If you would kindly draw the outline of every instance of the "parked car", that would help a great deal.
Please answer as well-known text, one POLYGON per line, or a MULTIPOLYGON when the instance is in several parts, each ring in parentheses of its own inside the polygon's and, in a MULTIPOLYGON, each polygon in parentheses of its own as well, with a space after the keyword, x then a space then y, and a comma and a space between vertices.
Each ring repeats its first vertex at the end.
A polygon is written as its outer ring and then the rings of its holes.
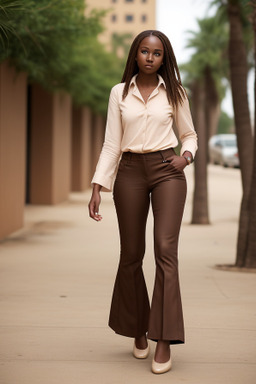
POLYGON ((214 164, 219 164, 225 167, 239 167, 239 161, 237 143, 237 139, 235 134, 220 134, 211 137, 209 141, 209 154, 210 162, 214 164))

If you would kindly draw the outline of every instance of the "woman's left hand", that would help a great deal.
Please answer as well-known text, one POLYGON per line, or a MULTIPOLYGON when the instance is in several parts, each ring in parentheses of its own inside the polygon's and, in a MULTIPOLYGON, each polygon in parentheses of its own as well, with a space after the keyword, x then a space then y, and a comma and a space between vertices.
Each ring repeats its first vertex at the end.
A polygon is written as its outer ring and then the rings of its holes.
POLYGON ((170 163, 174 168, 182 172, 183 170, 187 165, 187 160, 182 156, 181 156, 176 155, 171 158, 170 163))

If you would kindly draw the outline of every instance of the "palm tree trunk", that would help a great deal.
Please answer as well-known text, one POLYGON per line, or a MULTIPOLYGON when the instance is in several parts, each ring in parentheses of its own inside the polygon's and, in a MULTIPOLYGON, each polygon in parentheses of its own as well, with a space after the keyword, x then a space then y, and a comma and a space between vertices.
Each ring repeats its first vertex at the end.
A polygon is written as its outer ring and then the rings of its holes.
POLYGON ((217 134, 217 131, 220 114, 220 104, 219 95, 217 90, 215 81, 212 75, 212 71, 210 67, 206 67, 204 72, 205 86, 205 113, 207 137, 207 144, 210 137, 217 134))
POLYGON ((249 215, 249 194, 251 182, 253 145, 252 136, 247 90, 247 80, 248 70, 246 52, 243 40, 242 31, 241 18, 238 0, 228 0, 228 13, 230 28, 229 53, 232 95, 234 111, 235 122, 238 144, 243 190, 243 195, 240 212, 238 240, 237 245, 236 266, 243 267, 245 264, 245 258, 247 249, 248 241, 249 215))
MULTIPOLYGON (((251 268, 256 268, 256 128, 255 130, 256 122, 256 63, 255 65, 255 73, 254 96, 255 105, 254 116, 254 154, 253 169, 251 185, 249 201, 249 208, 250 214, 249 225, 248 244, 248 248, 247 250, 245 266, 251 268)), ((255 61, 256 59, 256 0, 252 0, 253 10, 253 19, 254 41, 254 49, 255 61)))
POLYGON ((192 224, 209 224, 208 201, 207 169, 207 138, 205 121, 204 96, 204 87, 198 80, 192 88, 192 111, 198 137, 198 142, 199 142, 197 154, 195 158, 195 171, 194 175, 195 179, 195 183, 193 201, 192 224))

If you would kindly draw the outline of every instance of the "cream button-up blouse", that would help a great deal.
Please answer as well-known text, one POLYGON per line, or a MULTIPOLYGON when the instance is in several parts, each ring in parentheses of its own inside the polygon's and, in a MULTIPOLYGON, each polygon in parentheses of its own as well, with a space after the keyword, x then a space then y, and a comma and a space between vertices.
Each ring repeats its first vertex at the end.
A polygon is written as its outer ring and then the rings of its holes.
POLYGON ((183 103, 176 109, 168 102, 165 83, 162 77, 158 75, 159 81, 158 85, 145 103, 136 84, 136 80, 137 74, 132 79, 130 83, 128 94, 124 100, 122 100, 122 95, 124 87, 124 83, 120 83, 114 86, 111 91, 109 100, 105 138, 103 146, 92 182, 101 185, 103 191, 111 191, 114 183, 121 154, 128 151, 139 153, 153 152, 177 146, 178 141, 173 130, 173 122, 175 121, 182 146, 181 149, 181 154, 189 150, 194 158, 197 147, 197 136, 195 132, 191 116, 188 99, 186 97, 183 103))

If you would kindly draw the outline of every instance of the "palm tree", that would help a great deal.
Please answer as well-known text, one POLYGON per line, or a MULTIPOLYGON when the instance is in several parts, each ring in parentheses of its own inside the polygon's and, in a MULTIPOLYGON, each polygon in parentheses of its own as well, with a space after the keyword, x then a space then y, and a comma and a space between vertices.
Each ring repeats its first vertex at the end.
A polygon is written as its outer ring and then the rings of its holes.
POLYGON ((231 85, 234 110, 235 123, 237 135, 243 190, 243 196, 241 205, 238 236, 236 266, 243 267, 245 264, 245 260, 248 237, 249 221, 249 210, 248 204, 250 187, 252 172, 252 157, 253 147, 252 134, 247 89, 247 84, 248 70, 247 55, 243 39, 243 35, 241 19, 241 10, 239 0, 228 0, 227 8, 230 27, 229 54, 231 85))
POLYGON ((248 99, 247 90, 247 81, 249 65, 248 60, 248 48, 250 48, 250 32, 248 35, 248 11, 250 11, 251 0, 216 0, 211 3, 218 5, 220 14, 226 13, 229 24, 229 57, 230 75, 235 123, 237 137, 243 189, 243 194, 240 211, 239 225, 236 260, 235 266, 240 267, 256 267, 256 247, 255 243, 256 231, 255 208, 256 210, 255 175, 255 168, 252 174, 253 158, 253 141, 248 99))
POLYGON ((196 51, 192 58, 196 67, 197 77, 204 78, 206 90, 205 98, 206 97, 205 103, 207 124, 209 137, 216 133, 218 118, 219 120, 220 108, 220 102, 223 98, 225 93, 225 88, 223 85, 222 80, 227 71, 228 66, 226 49, 228 38, 228 31, 226 25, 220 24, 218 18, 214 17, 210 17, 202 20, 198 20, 199 32, 190 32, 191 36, 187 45, 187 47, 196 49, 196 51))
POLYGON ((190 32, 192 35, 187 46, 195 48, 196 50, 188 64, 181 66, 181 70, 185 71, 186 75, 185 81, 191 90, 192 110, 193 117, 198 135, 199 143, 199 147, 195 161, 195 185, 193 203, 192 224, 209 224, 208 201, 207 171, 208 153, 208 141, 209 137, 216 133, 220 112, 220 104, 224 94, 224 88, 221 81, 226 68, 225 51, 225 47, 227 43, 227 31, 224 26, 218 23, 215 17, 198 20, 199 32, 190 32))
MULTIPOLYGON (((249 199, 249 209, 250 215, 249 220, 248 241, 245 264, 246 267, 251 267, 256 268, 256 133, 255 129, 256 119, 256 76, 255 76, 254 97, 255 102, 254 119, 254 144, 253 167, 251 185, 249 199)), ((256 75, 256 0, 252 0, 251 5, 252 3, 252 23, 254 34, 254 49, 255 75, 256 75)))
POLYGON ((208 153, 207 148, 207 138, 208 136, 205 111, 205 102, 206 96, 205 87, 202 81, 198 80, 191 85, 192 97, 192 112, 198 136, 199 147, 195 161, 195 171, 194 175, 195 181, 193 201, 192 224, 209 224, 208 195, 207 170, 208 153))

